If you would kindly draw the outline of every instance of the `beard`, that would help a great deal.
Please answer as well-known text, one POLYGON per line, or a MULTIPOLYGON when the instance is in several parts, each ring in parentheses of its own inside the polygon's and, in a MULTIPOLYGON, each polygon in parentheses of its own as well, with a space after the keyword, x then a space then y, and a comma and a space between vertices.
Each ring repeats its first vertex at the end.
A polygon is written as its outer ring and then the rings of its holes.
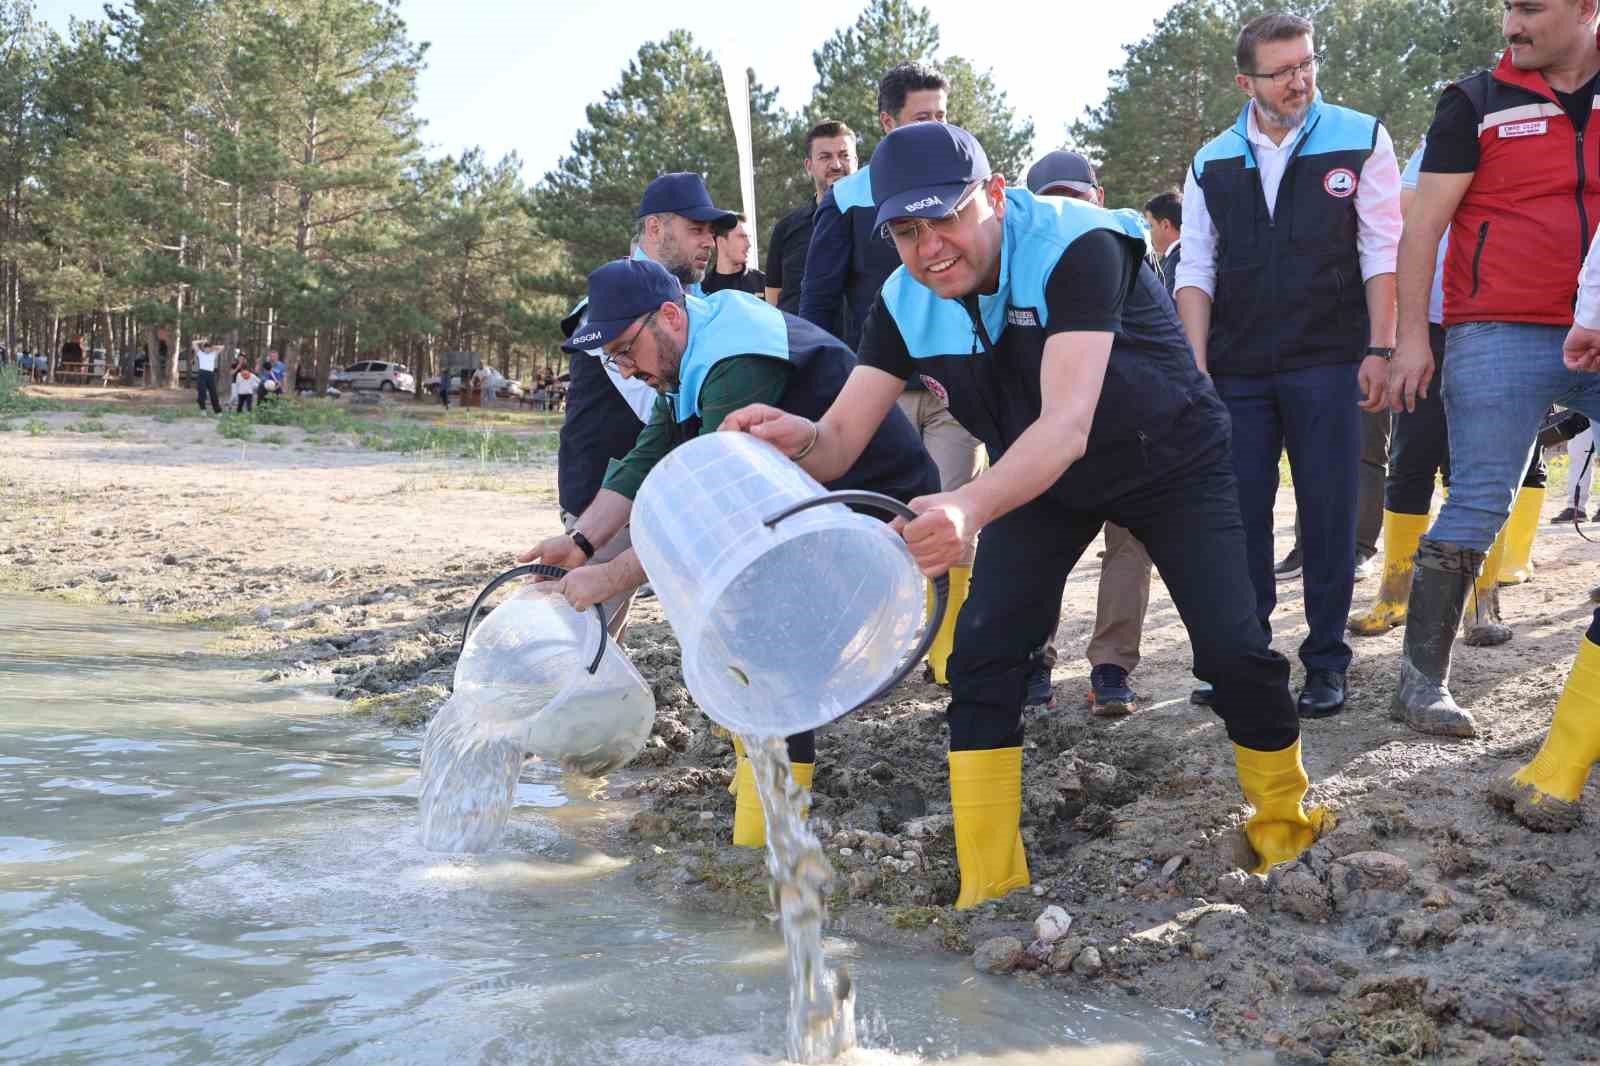
POLYGON ((666 395, 676 392, 679 386, 679 370, 684 349, 677 345, 670 334, 656 322, 652 321, 648 326, 657 349, 661 374, 650 383, 660 395, 666 395))
POLYGON ((660 259, 659 264, 675 276, 685 288, 703 281, 705 274, 705 269, 696 267, 693 253, 686 254, 680 247, 678 241, 670 235, 664 235, 659 248, 660 259))
POLYGON ((1280 111, 1264 104, 1259 97, 1255 99, 1255 104, 1262 114, 1271 124, 1280 128, 1292 128, 1303 120, 1308 110, 1311 98, 1309 94, 1302 98, 1300 103, 1291 111, 1280 111))

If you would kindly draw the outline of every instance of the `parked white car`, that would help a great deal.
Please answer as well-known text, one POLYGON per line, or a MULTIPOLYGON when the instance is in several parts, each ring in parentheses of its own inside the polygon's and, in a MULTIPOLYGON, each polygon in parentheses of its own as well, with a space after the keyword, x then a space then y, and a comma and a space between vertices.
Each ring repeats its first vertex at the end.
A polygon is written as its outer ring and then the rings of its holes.
POLYGON ((416 380, 404 364, 384 361, 365 361, 331 372, 329 380, 331 385, 348 390, 365 389, 383 391, 396 391, 416 393, 416 380))

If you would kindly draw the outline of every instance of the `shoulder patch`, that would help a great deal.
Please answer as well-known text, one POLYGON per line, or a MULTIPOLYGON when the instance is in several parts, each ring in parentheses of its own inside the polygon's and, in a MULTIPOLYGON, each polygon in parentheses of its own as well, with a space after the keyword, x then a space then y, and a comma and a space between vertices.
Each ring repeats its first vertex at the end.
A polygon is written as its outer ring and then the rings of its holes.
POLYGON ((1331 170, 1325 175, 1323 183, 1326 192, 1331 196, 1342 199, 1348 198, 1355 193, 1359 179, 1353 170, 1343 167, 1339 167, 1331 170))
POLYGON ((1007 307, 1006 318, 1008 325, 1037 328, 1039 324, 1036 310, 1032 308, 1007 307))

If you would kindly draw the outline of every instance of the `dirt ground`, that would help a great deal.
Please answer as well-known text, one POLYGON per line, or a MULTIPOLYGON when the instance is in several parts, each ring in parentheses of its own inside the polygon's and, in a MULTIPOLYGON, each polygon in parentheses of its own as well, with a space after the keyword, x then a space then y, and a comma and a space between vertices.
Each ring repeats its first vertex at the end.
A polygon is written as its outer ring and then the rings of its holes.
MULTIPOLYGON (((1481 736, 1467 742, 1419 736, 1386 716, 1402 633, 1353 641, 1349 707, 1339 718, 1305 724, 1304 747, 1315 799, 1337 811, 1340 824, 1301 860, 1262 878, 1239 871, 1238 828, 1246 816, 1220 721, 1188 703, 1190 657, 1182 628, 1158 580, 1136 675, 1143 709, 1123 721, 1091 720, 1084 705, 1098 568, 1095 545, 1068 582, 1058 643, 1054 707, 1028 712, 1024 827, 1034 886, 968 912, 951 910, 957 882, 947 796, 942 690, 911 681, 883 702, 821 732, 813 817, 837 871, 831 921, 861 939, 967 952, 992 973, 1194 1011, 1226 1048, 1271 1049, 1280 1063, 1600 1062, 1600 815, 1568 836, 1537 836, 1485 804, 1484 783, 1537 748, 1590 614, 1597 550, 1568 527, 1541 526, 1534 582, 1501 593, 1516 639, 1497 649, 1458 648, 1452 689, 1480 720, 1481 736), (1052 903, 1072 915, 1067 936, 1036 944, 1033 921, 1052 903)), ((152 402, 184 407, 182 394, 34 390, 96 409, 0 416, 0 587, 113 604, 217 627, 219 648, 262 667, 262 684, 325 676, 354 707, 416 729, 447 691, 460 624, 474 593, 520 549, 557 529, 553 452, 514 464, 371 451, 353 433, 308 435, 291 427, 254 441, 224 439, 213 419, 151 417, 152 402)), ((637 876, 676 901, 755 916, 769 911, 762 855, 722 845, 731 821, 731 752, 682 688, 677 647, 654 601, 643 602, 626 647, 656 690, 659 720, 646 752, 605 787, 644 804, 613 843, 635 855, 637 876)), ((1280 584, 1275 644, 1291 658, 1303 634, 1298 582, 1280 584)), ((496 431, 549 437, 548 420, 499 414, 496 431)), ((1292 537, 1292 494, 1285 486, 1277 515, 1280 551, 1292 537)), ((385 402, 372 417, 434 417, 417 406, 385 402)), ((1544 513, 1558 511, 1559 464, 1544 513)), ((1375 593, 1373 578, 1357 586, 1358 608, 1375 593)))

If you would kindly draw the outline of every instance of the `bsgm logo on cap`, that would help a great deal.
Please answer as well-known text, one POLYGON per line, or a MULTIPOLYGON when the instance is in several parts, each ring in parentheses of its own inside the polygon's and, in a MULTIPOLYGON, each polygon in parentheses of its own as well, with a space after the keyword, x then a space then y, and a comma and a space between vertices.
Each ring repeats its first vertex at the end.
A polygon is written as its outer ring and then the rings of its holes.
POLYGON ((925 198, 906 205, 904 208, 907 212, 914 212, 935 206, 943 206, 943 200, 937 196, 929 196, 925 198))
POLYGON ((583 335, 572 338, 568 343, 575 345, 581 345, 593 342, 601 337, 602 333, 597 330, 583 335))

